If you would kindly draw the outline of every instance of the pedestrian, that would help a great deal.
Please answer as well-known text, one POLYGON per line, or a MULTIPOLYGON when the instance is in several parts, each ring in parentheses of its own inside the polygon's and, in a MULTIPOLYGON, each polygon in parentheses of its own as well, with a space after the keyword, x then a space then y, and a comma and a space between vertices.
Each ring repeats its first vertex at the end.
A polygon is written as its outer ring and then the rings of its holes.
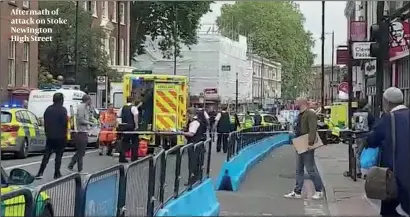
POLYGON ((62 158, 67 142, 68 124, 67 111, 65 107, 63 107, 64 97, 62 93, 55 93, 53 96, 53 104, 48 107, 47 108, 44 113, 44 128, 46 136, 46 144, 44 153, 40 168, 36 176, 37 179, 41 179, 48 163, 51 155, 54 152, 56 156, 55 159, 55 165, 54 178, 56 179, 62 177, 60 170, 62 158))
MULTIPOLYGON (((310 177, 314 184, 316 191, 312 197, 312 199, 321 199, 323 195, 322 188, 322 183, 319 175, 315 166, 314 150, 310 150, 301 154, 297 154, 296 159, 296 185, 293 191, 283 196, 289 198, 301 198, 301 194, 304 181, 304 174, 305 168, 310 177)), ((295 136, 298 137, 303 135, 308 134, 309 141, 309 145, 314 145, 316 139, 317 131, 317 118, 316 113, 309 108, 308 99, 301 97, 296 100, 296 108, 298 108, 300 112, 297 117, 295 129, 295 136)))
POLYGON ((410 154, 409 109, 404 104, 404 96, 400 89, 393 87, 389 87, 383 94, 383 106, 384 114, 376 123, 367 137, 367 141, 368 147, 374 148, 378 147, 381 149, 380 164, 381 167, 387 167, 394 172, 396 177, 398 194, 397 199, 386 201, 382 201, 380 213, 381 216, 393 216, 410 215, 410 175, 408 167, 410 164, 410 154), (390 113, 393 113, 395 118, 395 135, 392 135, 391 128, 391 117, 390 113), (395 148, 392 147, 392 137, 395 136, 395 148))
MULTIPOLYGON (((355 113, 354 111, 353 117, 356 117, 354 123, 355 121, 354 131, 359 131, 365 133, 367 133, 373 126, 375 120, 367 105, 368 104, 366 99, 361 99, 358 103, 358 109, 355 113), (362 119, 366 119, 367 120, 362 120, 362 119)), ((362 175, 363 176, 361 171, 360 158, 361 154, 364 149, 366 145, 366 140, 362 138, 358 137, 357 137, 355 141, 356 165, 357 178, 362 178, 362 175)), ((346 171, 342 174, 346 177, 350 177, 350 175, 349 171, 346 171)))
POLYGON ((213 128, 216 130, 217 134, 217 152, 221 152, 221 146, 224 153, 227 153, 228 149, 228 138, 232 128, 231 125, 230 116, 228 112, 227 113, 227 108, 226 106, 222 107, 222 111, 216 115, 215 119, 215 123, 213 128))
POLYGON ((77 105, 76 122, 76 131, 74 135, 74 142, 76 149, 76 151, 71 160, 68 166, 68 170, 73 171, 74 164, 77 164, 78 171, 80 174, 83 170, 83 160, 88 142, 88 134, 92 126, 94 126, 93 119, 93 114, 91 111, 91 106, 92 102, 90 96, 86 95, 83 95, 81 104, 77 105))
POLYGON ((261 116, 259 111, 257 111, 259 110, 255 111, 255 114, 253 118, 254 121, 253 126, 258 126, 262 125, 262 116, 261 116))
POLYGON ((197 115, 198 119, 206 128, 204 135, 203 135, 205 139, 211 135, 209 135, 210 125, 210 118, 208 113, 204 110, 203 105, 199 105, 197 111, 197 115))
MULTIPOLYGON (((197 115, 197 109, 192 107, 187 110, 189 122, 188 123, 187 131, 186 131, 182 133, 185 137, 187 140, 187 144, 195 144, 202 141, 205 141, 203 135, 205 134, 206 130, 206 126, 202 123, 200 121, 197 115)), ((196 153, 195 154, 195 149, 193 145, 192 145, 188 147, 188 158, 189 162, 188 162, 190 174, 190 178, 186 184, 187 185, 191 183, 193 183, 192 184, 196 182, 198 178, 198 173, 199 167, 202 162, 201 162, 200 158, 195 157, 196 153)), ((197 150, 199 155, 199 152, 204 151, 202 150, 197 150)))
POLYGON ((129 163, 125 156, 125 153, 130 150, 131 154, 131 161, 137 161, 138 157, 139 137, 136 131, 138 130, 139 122, 139 110, 137 105, 141 103, 133 103, 133 98, 128 96, 127 100, 127 104, 120 108, 117 114, 118 117, 121 118, 121 124, 119 124, 119 131, 123 132, 121 136, 122 137, 119 152, 119 163, 129 163))
POLYGON ((116 127, 117 123, 117 116, 115 112, 112 104, 108 104, 108 107, 106 111, 100 113, 100 126, 99 145, 100 150, 99 155, 103 155, 105 150, 107 155, 110 156, 112 155, 113 145, 114 140, 115 142, 115 133, 113 132, 116 127))

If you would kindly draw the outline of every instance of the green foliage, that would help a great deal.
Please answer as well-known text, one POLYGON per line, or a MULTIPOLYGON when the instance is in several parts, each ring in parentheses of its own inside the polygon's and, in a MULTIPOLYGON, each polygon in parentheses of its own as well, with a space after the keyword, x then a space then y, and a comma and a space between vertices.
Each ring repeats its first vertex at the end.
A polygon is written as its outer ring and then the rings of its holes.
MULTIPOLYGON (((131 42, 130 51, 132 52, 136 51, 136 55, 143 53, 143 47, 141 46, 144 42, 147 35, 152 37, 152 39, 161 38, 159 45, 164 57, 169 58, 173 56, 174 46, 176 44, 176 53, 178 57, 180 54, 181 44, 188 46, 193 45, 197 43, 197 28, 199 27, 201 17, 206 13, 210 11, 210 1, 180 1, 176 2, 166 1, 132 1, 130 14, 131 18, 131 42)), ((130 60, 136 57, 133 55, 130 60)))
POLYGON ((272 60, 282 63, 282 98, 292 98, 301 93, 308 91, 309 85, 306 81, 311 81, 312 76, 311 69, 315 56, 311 50, 314 45, 314 41, 310 32, 305 31, 303 24, 305 20, 297 4, 289 1, 247 1, 241 2, 237 1, 234 5, 224 5, 221 10, 221 15, 217 20, 217 24, 220 30, 223 35, 232 39, 237 39, 239 34, 244 35, 248 37, 248 44, 253 53, 260 55, 272 60))
MULTIPOLYGON (((44 71, 48 72, 55 77, 61 74, 64 78, 76 76, 67 71, 66 63, 70 60, 75 63, 75 34, 76 24, 75 20, 76 12, 76 7, 75 2, 69 1, 40 1, 39 4, 40 9, 49 9, 47 10, 59 9, 59 15, 52 18, 60 18, 68 20, 68 24, 46 24, 38 26, 41 28, 51 28, 53 32, 44 36, 52 35, 52 42, 39 42, 39 54, 40 64, 44 71)), ((109 59, 106 51, 102 48, 103 44, 102 39, 105 34, 104 30, 97 26, 92 26, 93 19, 90 12, 83 10, 80 5, 78 12, 78 36, 79 70, 81 77, 75 82, 82 84, 95 80, 96 76, 103 74, 110 70, 108 66, 109 59)), ((51 18, 51 15, 41 17, 43 18, 51 18)))

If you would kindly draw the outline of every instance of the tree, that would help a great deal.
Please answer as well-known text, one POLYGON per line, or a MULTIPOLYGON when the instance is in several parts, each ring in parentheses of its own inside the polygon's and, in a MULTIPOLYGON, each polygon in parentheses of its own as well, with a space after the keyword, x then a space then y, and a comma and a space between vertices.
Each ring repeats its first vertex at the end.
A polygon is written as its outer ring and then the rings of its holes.
MULTIPOLYGON (((130 39, 131 37, 130 49, 131 53, 135 51, 135 55, 142 54, 143 52, 143 44, 147 35, 154 39, 161 38, 159 45, 161 50, 166 58, 173 56, 174 46, 176 46, 176 53, 178 57, 180 54, 181 44, 188 46, 196 44, 198 42, 197 37, 197 30, 200 24, 200 20, 203 15, 210 11, 210 1, 181 1, 177 2, 165 1, 133 1, 131 4, 131 9, 130 13, 131 19, 131 30, 130 39)), ((131 56, 132 61, 136 56, 131 56)))
MULTIPOLYGON (((54 77, 61 75, 65 78, 72 76, 66 69, 66 64, 70 61, 75 62, 75 26, 76 5, 71 1, 40 1, 39 9, 48 9, 49 11, 58 9, 59 13, 58 16, 50 16, 48 15, 40 16, 40 19, 55 18, 67 19, 67 24, 41 24, 38 28, 51 28, 52 34, 42 34, 39 36, 52 36, 52 42, 39 42, 39 56, 40 64, 43 70, 49 73, 54 77)), ((76 82, 82 85, 89 83, 94 83, 96 76, 112 71, 108 66, 109 59, 105 50, 101 48, 104 46, 102 40, 105 34, 104 30, 99 27, 92 26, 93 19, 91 13, 81 8, 78 11, 78 40, 79 48, 78 52, 79 56, 79 75, 81 75, 76 82)))
POLYGON ((310 32, 304 30, 304 23, 305 19, 299 9, 298 5, 289 1, 247 1, 241 2, 237 1, 234 5, 224 5, 221 10, 221 16, 218 17, 217 24, 220 30, 223 35, 232 39, 237 39, 239 34, 244 35, 248 37, 248 44, 253 53, 257 54, 266 58, 282 63, 282 98, 288 98, 293 97, 308 90, 309 86, 305 83, 312 78, 311 68, 315 56, 312 52, 314 41, 310 32))

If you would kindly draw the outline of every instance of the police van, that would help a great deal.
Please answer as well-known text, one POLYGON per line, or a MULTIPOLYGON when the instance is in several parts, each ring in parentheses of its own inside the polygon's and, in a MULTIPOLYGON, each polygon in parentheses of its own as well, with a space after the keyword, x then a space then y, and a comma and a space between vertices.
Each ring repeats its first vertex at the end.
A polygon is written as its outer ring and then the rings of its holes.
MULTIPOLYGON (((67 110, 68 117, 69 121, 69 130, 74 130, 75 116, 77 109, 77 105, 82 102, 82 97, 87 94, 82 91, 73 89, 65 88, 51 88, 47 89, 32 90, 30 93, 28 103, 28 110, 35 114, 35 115, 41 119, 43 119, 44 113, 48 106, 53 105, 53 95, 56 93, 62 93, 64 97, 64 101, 63 105, 67 110)), ((90 132, 88 136, 88 141, 90 144, 97 145, 99 130, 98 128, 93 128, 90 132)), ((67 136, 69 146, 73 146, 72 137, 72 133, 69 133, 67 136)))

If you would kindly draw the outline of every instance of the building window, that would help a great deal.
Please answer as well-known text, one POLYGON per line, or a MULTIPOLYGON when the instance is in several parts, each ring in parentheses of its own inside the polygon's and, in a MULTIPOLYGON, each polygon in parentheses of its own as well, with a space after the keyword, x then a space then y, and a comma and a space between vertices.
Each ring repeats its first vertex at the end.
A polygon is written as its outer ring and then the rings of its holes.
POLYGON ((117 2, 115 1, 113 2, 111 3, 113 3, 112 12, 112 22, 117 22, 117 2))
POLYGON ((103 1, 102 4, 102 18, 107 19, 108 19, 108 1, 103 1))
POLYGON ((22 6, 24 6, 22 7, 26 9, 30 8, 30 2, 28 1, 23 1, 22 6))
POLYGON ((125 7, 124 3, 120 3, 120 9, 119 14, 120 12, 119 16, 120 14, 120 22, 121 24, 125 24, 125 7))
POLYGON ((125 55, 124 44, 124 39, 120 39, 120 46, 119 50, 120 48, 119 53, 120 57, 119 61, 119 65, 123 66, 124 64, 124 55, 125 57, 124 53, 125 55))
POLYGON ((89 8, 88 5, 89 2, 88 1, 84 1, 83 3, 83 7, 86 12, 89 8))
POLYGON ((111 37, 110 40, 110 51, 111 65, 116 65, 116 55, 117 57, 116 52, 117 54, 116 43, 117 45, 116 39, 115 37, 111 37))
POLYGON ((97 2, 96 1, 92 1, 91 4, 91 8, 92 16, 97 17, 98 17, 97 14, 97 2))
POLYGON ((9 44, 8 59, 8 85, 11 86, 15 86, 16 82, 16 70, 15 66, 16 52, 16 42, 14 41, 9 40, 9 44))
POLYGON ((30 44, 28 42, 24 42, 23 52, 23 56, 22 61, 23 59, 23 85, 28 86, 29 86, 29 62, 30 44))

